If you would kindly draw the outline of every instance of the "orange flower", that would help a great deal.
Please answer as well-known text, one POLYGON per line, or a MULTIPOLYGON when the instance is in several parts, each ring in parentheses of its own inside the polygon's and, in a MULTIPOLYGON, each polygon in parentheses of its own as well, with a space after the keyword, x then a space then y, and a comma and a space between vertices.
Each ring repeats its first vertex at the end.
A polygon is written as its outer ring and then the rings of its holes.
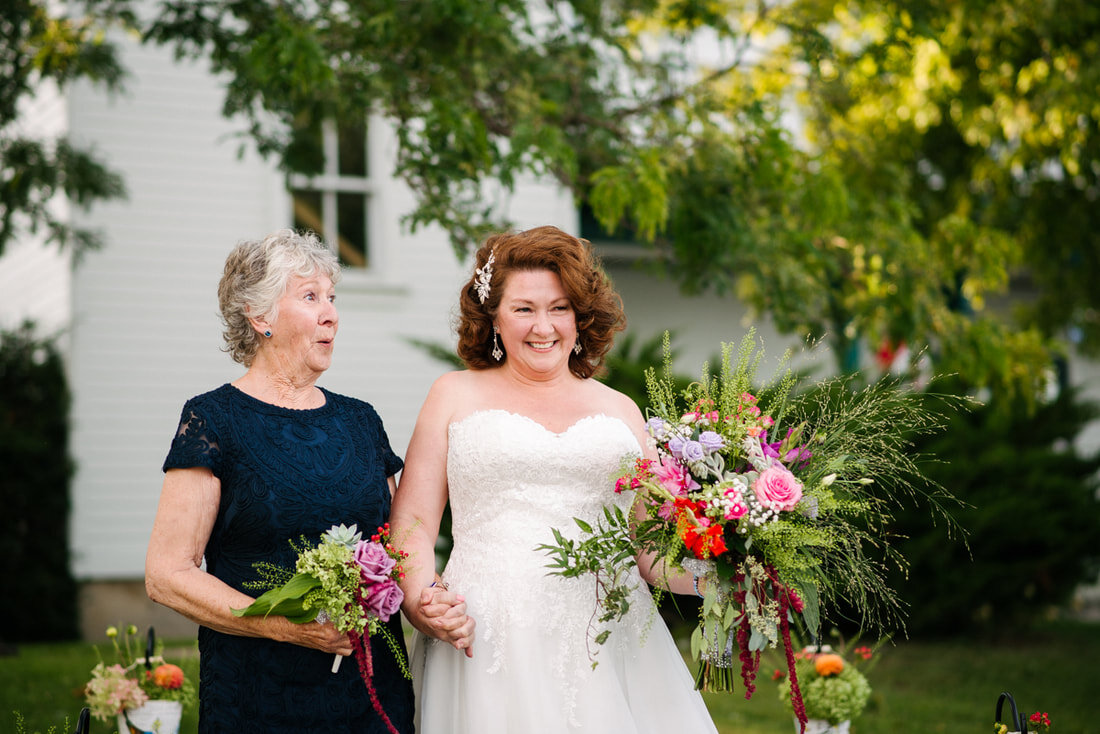
POLYGON ((153 678, 157 686, 167 689, 177 689, 183 686, 184 678, 184 674, 181 668, 173 664, 162 664, 153 671, 153 678))
POLYGON ((815 670, 820 676, 827 677, 839 674, 844 668, 845 664, 843 659, 840 655, 828 653, 819 654, 815 659, 815 670))

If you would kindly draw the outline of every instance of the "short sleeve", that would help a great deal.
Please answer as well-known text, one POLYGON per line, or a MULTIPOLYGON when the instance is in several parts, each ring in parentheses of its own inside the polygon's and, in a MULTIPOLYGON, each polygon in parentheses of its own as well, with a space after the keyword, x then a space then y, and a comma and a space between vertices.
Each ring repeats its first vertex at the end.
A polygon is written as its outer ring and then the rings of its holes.
POLYGON ((164 472, 174 468, 192 468, 201 467, 210 469, 215 476, 220 476, 222 454, 215 426, 206 418, 204 410, 193 400, 185 404, 177 430, 162 468, 164 472))

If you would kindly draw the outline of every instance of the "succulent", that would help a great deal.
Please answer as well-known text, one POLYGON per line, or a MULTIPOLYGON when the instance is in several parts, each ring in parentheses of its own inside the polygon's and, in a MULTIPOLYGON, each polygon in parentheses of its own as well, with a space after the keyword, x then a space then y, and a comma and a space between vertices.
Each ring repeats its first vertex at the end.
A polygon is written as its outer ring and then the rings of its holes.
POLYGON ((325 538, 331 542, 344 545, 350 548, 354 548, 361 538, 361 533, 357 531, 357 525, 353 524, 349 527, 342 524, 338 526, 332 526, 325 534, 325 538))

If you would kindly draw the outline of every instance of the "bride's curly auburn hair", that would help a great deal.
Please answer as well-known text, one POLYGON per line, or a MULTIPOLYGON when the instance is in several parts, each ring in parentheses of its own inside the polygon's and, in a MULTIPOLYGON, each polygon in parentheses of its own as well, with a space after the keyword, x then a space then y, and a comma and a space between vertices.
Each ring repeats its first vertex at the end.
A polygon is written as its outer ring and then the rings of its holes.
POLYGON ((589 242, 568 234, 554 226, 544 226, 518 232, 496 234, 489 237, 475 254, 475 270, 460 292, 457 353, 469 369, 488 369, 502 364, 492 359, 493 325, 507 280, 513 272, 546 270, 558 274, 575 315, 581 354, 570 353, 569 370, 578 377, 589 378, 600 370, 613 344, 614 333, 624 329, 626 321, 621 299, 600 267, 589 242), (488 297, 483 305, 479 299, 476 270, 484 267, 491 253, 494 257, 488 297))

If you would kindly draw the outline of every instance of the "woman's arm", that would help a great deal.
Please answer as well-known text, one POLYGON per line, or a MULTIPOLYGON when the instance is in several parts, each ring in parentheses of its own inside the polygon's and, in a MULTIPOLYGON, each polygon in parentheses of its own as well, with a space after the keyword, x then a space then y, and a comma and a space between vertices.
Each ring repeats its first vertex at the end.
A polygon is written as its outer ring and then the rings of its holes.
MULTIPOLYGON (((641 576, 649 584, 679 594, 697 595, 696 580, 692 574, 680 569, 670 569, 663 559, 658 560, 655 554, 648 552, 636 554, 636 559, 641 576)), ((622 395, 624 419, 633 432, 643 450, 644 458, 657 461, 657 454, 654 442, 645 429, 645 421, 638 407, 629 397, 622 395)), ((640 521, 645 519, 645 509, 640 502, 635 502, 633 507, 635 518, 640 521)), ((703 592, 703 582, 701 577, 698 581, 698 594, 703 592)))
POLYGON ((471 657, 475 622, 467 616, 464 598, 438 584, 435 566, 435 545, 443 512, 448 498, 446 464, 448 443, 447 428, 453 413, 460 372, 440 377, 432 387, 419 414, 406 456, 406 463, 390 514, 391 536, 409 555, 405 578, 401 585, 405 596, 402 608, 409 622, 422 633, 448 642, 471 657))
POLYGON ((220 499, 220 481, 206 468, 169 469, 166 474, 146 556, 146 590, 150 599, 175 610, 189 619, 212 629, 231 634, 275 639, 341 655, 351 655, 352 649, 347 637, 329 624, 295 624, 283 617, 235 617, 230 609, 247 607, 255 599, 234 589, 202 569, 202 559, 216 517, 220 499))

